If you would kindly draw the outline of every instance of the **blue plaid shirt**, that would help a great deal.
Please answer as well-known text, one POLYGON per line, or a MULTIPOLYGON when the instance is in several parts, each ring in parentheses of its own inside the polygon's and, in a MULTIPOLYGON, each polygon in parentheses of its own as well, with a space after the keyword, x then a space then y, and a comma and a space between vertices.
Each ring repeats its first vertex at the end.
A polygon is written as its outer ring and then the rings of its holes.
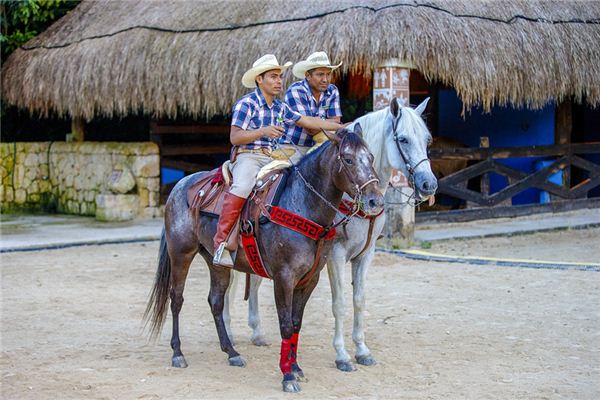
MULTIPOLYGON (((319 104, 317 105, 308 82, 305 78, 304 80, 293 83, 288 89, 285 96, 285 101, 293 111, 306 116, 319 117, 323 119, 341 117, 340 99, 339 92, 336 86, 332 84, 321 94, 319 104)), ((286 131, 279 141, 286 144, 292 143, 302 146, 313 146, 315 142, 305 129, 294 124, 286 125, 286 131)))
MULTIPOLYGON (((265 126, 274 125, 282 126, 286 124, 294 125, 301 117, 301 115, 291 110, 289 106, 278 99, 274 99, 270 107, 258 87, 254 91, 249 93, 238 100, 234 106, 232 111, 233 113, 231 125, 248 131, 260 129, 265 126)), ((276 143, 278 139, 271 139, 264 136, 251 143, 243 145, 239 148, 251 149, 268 148, 272 149, 276 143)))

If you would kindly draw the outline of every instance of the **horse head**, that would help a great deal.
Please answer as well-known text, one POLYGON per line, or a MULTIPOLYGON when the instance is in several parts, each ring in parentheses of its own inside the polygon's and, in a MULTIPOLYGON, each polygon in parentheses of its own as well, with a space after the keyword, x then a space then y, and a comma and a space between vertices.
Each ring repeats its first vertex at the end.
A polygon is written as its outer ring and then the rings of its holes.
POLYGON ((333 181, 336 187, 353 198, 363 212, 368 215, 378 215, 383 211, 384 203, 384 198, 377 186, 379 180, 373 166, 373 157, 366 144, 361 137, 362 133, 360 125, 356 124, 353 131, 346 129, 340 129, 333 135, 325 132, 337 154, 332 161, 332 170, 335 174, 333 181))
POLYGON ((413 189, 418 200, 423 200, 434 194, 437 189, 437 180, 431 169, 430 163, 427 154, 427 148, 432 139, 431 135, 421 116, 427 105, 429 97, 414 109, 402 106, 395 97, 391 102, 386 119, 386 150, 388 159, 392 167, 404 173, 413 189))

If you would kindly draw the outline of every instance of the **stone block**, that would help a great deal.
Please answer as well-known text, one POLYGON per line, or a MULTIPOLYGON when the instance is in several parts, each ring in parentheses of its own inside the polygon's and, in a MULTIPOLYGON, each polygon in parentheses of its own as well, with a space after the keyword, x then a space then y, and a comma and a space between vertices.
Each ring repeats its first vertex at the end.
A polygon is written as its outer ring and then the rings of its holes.
POLYGON ((144 218, 148 219, 153 218, 162 218, 163 216, 163 212, 162 208, 158 207, 145 207, 147 208, 143 208, 140 214, 141 217, 144 218))
POLYGON ((15 193, 15 197, 14 199, 15 203, 20 204, 22 204, 26 202, 26 197, 27 193, 26 193, 25 189, 16 189, 15 193))
POLYGON ((110 175, 107 184, 108 189, 112 191, 113 193, 122 194, 129 192, 135 188, 136 182, 134 177, 129 168, 121 164, 122 165, 117 165, 110 175))
POLYGON ((160 178, 147 178, 146 187, 149 191, 154 191, 158 192, 160 189, 160 178))
POLYGON ((135 158, 132 164, 132 170, 133 174, 137 177, 155 177, 159 176, 160 171, 159 164, 159 157, 152 155, 150 156, 139 156, 135 158))
POLYGON ((24 165, 28 167, 37 166, 39 162, 39 159, 38 154, 34 153, 29 153, 31 154, 26 154, 24 160, 24 165))
POLYGON ((155 207, 159 206, 159 193, 154 191, 149 193, 149 206, 151 207, 155 207))
POLYGON ((148 207, 149 205, 149 191, 143 187, 139 187, 138 190, 139 200, 139 204, 140 208, 148 207))
POLYGON ((4 193, 5 198, 4 200, 8 203, 12 203, 14 200, 14 189, 10 187, 6 187, 5 190, 5 195, 4 193))
POLYGON ((139 196, 137 195, 115 194, 100 194, 96 196, 96 219, 100 221, 123 221, 130 220, 136 217, 138 212, 139 196))
POLYGON ((39 204, 41 199, 40 195, 37 193, 27 194, 27 202, 37 204, 39 204))

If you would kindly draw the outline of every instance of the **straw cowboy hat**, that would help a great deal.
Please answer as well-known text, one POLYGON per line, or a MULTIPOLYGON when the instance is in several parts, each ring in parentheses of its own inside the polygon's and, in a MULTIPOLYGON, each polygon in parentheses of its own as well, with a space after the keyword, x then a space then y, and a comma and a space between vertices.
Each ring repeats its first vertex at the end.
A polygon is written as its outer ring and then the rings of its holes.
POLYGON ((304 79, 306 72, 312 69, 321 68, 329 68, 333 70, 337 68, 342 65, 342 62, 336 65, 331 65, 328 55, 324 52, 315 52, 310 55, 307 59, 299 62, 294 65, 293 69, 293 73, 297 78, 304 79))
POLYGON ((283 65, 279 64, 275 56, 271 54, 268 54, 263 56, 254 62, 252 68, 245 72, 242 78, 242 83, 245 87, 250 88, 256 88, 255 80, 257 76, 267 71, 278 69, 283 73, 288 67, 292 65, 292 62, 287 62, 283 65))

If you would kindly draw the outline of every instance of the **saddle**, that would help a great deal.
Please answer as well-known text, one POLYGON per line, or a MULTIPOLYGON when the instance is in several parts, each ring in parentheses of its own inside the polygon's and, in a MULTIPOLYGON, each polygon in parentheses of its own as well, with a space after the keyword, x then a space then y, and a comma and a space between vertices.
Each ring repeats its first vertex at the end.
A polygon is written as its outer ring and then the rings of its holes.
MULTIPOLYGON (((256 184, 241 212, 240 221, 254 221, 255 230, 258 224, 262 224, 268 222, 268 215, 264 207, 264 204, 277 205, 289 173, 286 168, 291 164, 277 160, 268 164, 259 171, 256 184)), ((187 194, 188 206, 194 214, 194 220, 197 222, 200 215, 219 219, 223 206, 223 196, 229 189, 232 183, 232 177, 230 171, 230 162, 228 161, 220 167, 209 172, 189 188, 187 194)), ((227 245, 229 250, 237 250, 240 235, 232 234, 227 245)), ((239 232, 240 226, 239 220, 232 232, 239 232)))

